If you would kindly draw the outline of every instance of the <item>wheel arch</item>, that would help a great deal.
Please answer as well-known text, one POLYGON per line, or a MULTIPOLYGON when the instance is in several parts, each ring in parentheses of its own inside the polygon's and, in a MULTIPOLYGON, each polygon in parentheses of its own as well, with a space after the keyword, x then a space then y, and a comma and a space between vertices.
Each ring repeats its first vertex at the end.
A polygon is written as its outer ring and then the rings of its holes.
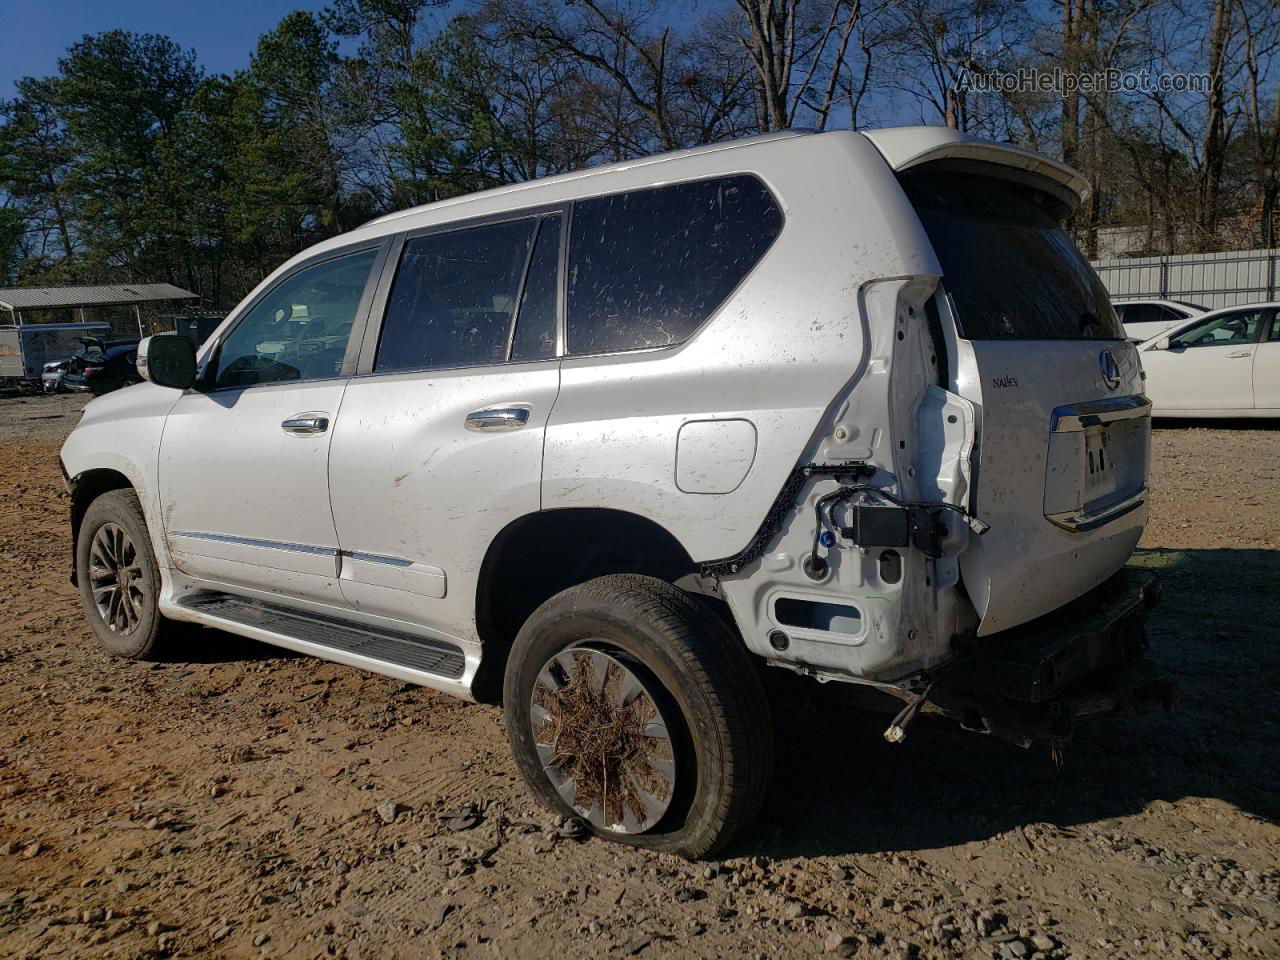
POLYGON ((67 485, 70 498, 71 542, 71 570, 70 581, 74 586, 77 582, 75 559, 75 550, 84 516, 94 500, 111 490, 124 489, 138 490, 131 479, 119 470, 104 467, 88 469, 68 478, 67 485))
POLYGON ((483 653, 472 691, 483 702, 499 702, 508 651, 521 625, 535 609, 552 596, 572 586, 607 574, 640 573, 672 583, 698 571, 697 566, 680 541, 661 524, 641 515, 611 508, 563 508, 527 514, 511 522, 490 542, 480 569, 475 598, 475 622, 483 653))

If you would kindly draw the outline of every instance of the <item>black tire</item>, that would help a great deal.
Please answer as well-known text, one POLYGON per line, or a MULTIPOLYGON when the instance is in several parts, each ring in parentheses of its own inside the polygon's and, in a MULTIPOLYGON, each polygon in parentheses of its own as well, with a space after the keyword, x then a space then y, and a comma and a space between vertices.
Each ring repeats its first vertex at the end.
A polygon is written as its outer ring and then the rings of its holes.
POLYGON ((655 578, 629 574, 605 576, 571 588, 549 599, 528 618, 513 644, 505 673, 504 710, 508 737, 519 769, 540 803, 561 816, 580 816, 561 794, 544 769, 537 750, 532 701, 541 670, 565 650, 600 650, 623 660, 654 692, 669 731, 676 772, 670 807, 647 830, 629 833, 587 824, 596 835, 619 842, 693 858, 710 857, 722 849, 759 813, 773 768, 772 724, 760 679, 741 642, 720 619, 683 591, 655 578))
POLYGON ((141 506, 133 490, 121 489, 104 493, 90 504, 80 525, 75 552, 77 582, 86 617, 100 645, 112 655, 138 660, 157 660, 163 651, 166 632, 172 625, 159 613, 158 604, 161 580, 141 506), (130 567, 128 576, 123 578, 117 568, 114 575, 118 593, 127 597, 128 607, 136 616, 131 616, 121 603, 108 604, 109 623, 95 598, 95 585, 101 586, 105 579, 99 575, 105 568, 91 556, 100 532, 109 541, 116 530, 122 531, 128 544, 121 552, 121 565, 130 567), (122 578, 128 588, 118 589, 122 578))

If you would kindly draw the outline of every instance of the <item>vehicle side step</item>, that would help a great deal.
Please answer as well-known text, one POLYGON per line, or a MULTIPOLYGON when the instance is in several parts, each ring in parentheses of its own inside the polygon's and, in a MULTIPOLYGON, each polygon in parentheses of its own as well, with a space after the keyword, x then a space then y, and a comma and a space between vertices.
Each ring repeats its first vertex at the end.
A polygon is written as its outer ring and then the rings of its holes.
POLYGON ((181 600, 180 605, 190 610, 344 653, 372 659, 456 681, 462 677, 465 669, 465 655, 459 647, 444 641, 353 623, 329 616, 298 610, 267 602, 218 592, 201 592, 181 600))

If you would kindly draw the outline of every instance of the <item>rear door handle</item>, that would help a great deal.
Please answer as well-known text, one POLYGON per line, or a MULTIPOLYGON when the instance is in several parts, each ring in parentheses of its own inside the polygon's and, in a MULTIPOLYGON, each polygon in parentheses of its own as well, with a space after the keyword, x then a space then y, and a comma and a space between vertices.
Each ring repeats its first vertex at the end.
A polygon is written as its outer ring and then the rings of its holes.
POLYGON ((327 431, 329 424, 329 419, 327 415, 320 413, 308 412, 295 415, 284 420, 281 424, 281 428, 287 433, 292 435, 303 436, 321 434, 327 431))
POLYGON ((530 408, 522 405, 509 405, 475 411, 467 415, 465 422, 466 429, 481 432, 505 431, 519 429, 527 424, 530 414, 530 408))

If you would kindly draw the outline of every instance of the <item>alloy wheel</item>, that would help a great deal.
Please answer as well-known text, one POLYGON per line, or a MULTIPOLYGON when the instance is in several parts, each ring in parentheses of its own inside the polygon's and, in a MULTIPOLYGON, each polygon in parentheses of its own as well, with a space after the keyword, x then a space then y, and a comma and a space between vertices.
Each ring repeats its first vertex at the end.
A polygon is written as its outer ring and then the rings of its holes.
POLYGON ((656 691, 661 689, 643 668, 629 660, 621 652, 590 645, 589 641, 556 653, 542 666, 532 691, 530 716, 535 744, 543 771, 566 804, 597 829, 626 834, 642 833, 658 823, 670 807, 676 791, 676 752, 656 691))
POLYGON ((143 571, 136 548, 126 531, 116 523, 104 523, 95 533, 90 550, 88 571, 93 599, 102 622, 114 633, 125 635, 132 633, 138 628, 146 609, 147 598, 143 571))

